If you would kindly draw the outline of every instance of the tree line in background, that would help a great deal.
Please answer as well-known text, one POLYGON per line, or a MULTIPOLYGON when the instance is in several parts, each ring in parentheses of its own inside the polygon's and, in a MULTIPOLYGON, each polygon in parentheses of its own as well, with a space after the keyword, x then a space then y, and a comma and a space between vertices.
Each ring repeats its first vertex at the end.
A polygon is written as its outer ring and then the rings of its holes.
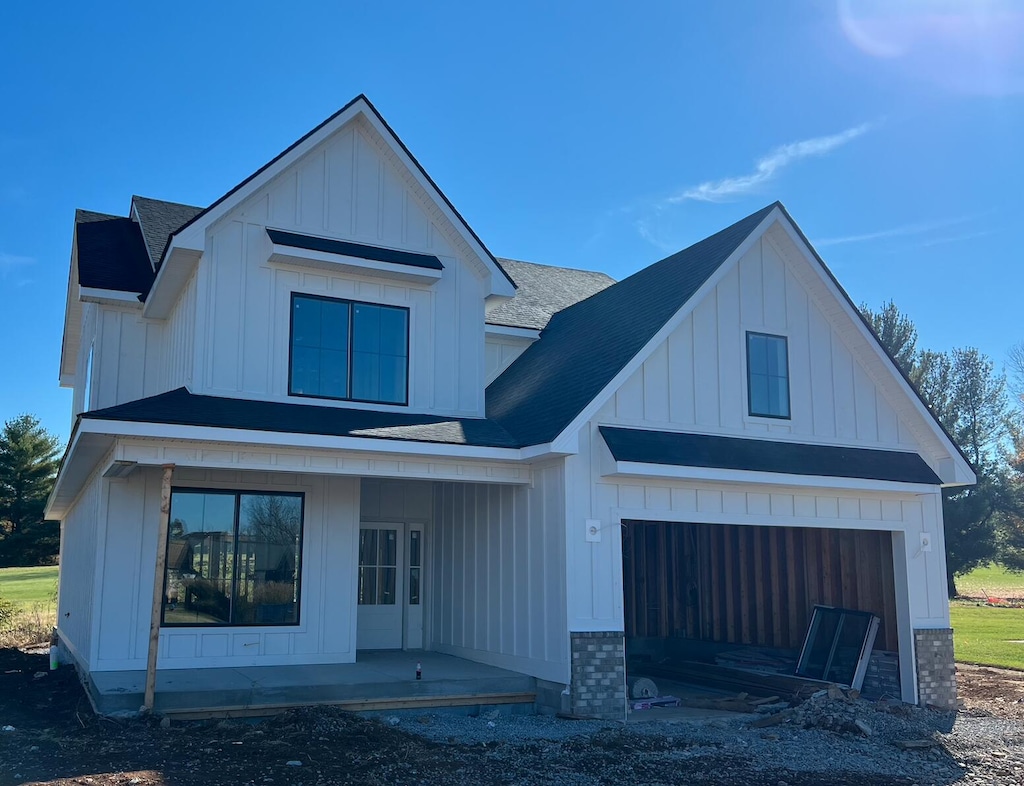
POLYGON ((27 566, 56 563, 59 549, 59 523, 44 520, 44 509, 58 470, 61 447, 58 439, 42 427, 38 419, 28 414, 9 419, 0 431, 0 567, 27 566))
POLYGON ((861 310, 881 341, 921 395, 924 401, 959 447, 977 473, 978 483, 973 487, 943 489, 943 507, 947 560, 947 582, 950 598, 956 594, 955 578, 978 566, 994 562, 1014 571, 1024 570, 1024 343, 1017 345, 1009 354, 1010 377, 997 369, 991 359, 974 348, 956 348, 944 353, 918 348, 915 324, 890 301, 876 311, 862 304, 861 310))

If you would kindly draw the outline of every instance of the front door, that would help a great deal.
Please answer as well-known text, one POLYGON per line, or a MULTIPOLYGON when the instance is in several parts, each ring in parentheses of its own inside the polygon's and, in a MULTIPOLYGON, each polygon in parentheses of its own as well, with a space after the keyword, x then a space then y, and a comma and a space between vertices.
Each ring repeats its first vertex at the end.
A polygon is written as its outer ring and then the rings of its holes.
POLYGON ((419 525, 373 523, 361 525, 359 539, 357 601, 357 649, 415 649, 423 647, 423 528, 419 525))

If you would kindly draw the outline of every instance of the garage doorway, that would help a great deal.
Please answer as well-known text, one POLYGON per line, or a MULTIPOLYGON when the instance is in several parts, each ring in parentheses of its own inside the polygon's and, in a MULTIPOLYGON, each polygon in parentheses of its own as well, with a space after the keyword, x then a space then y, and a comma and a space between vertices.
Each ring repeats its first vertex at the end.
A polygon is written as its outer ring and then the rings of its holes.
POLYGON ((628 669, 634 674, 655 663, 661 671, 699 682, 720 668, 738 668, 764 673, 793 674, 811 614, 816 604, 869 611, 881 620, 874 647, 877 658, 873 659, 896 684, 880 688, 886 693, 898 688, 898 637, 891 533, 886 531, 639 521, 623 521, 623 563, 624 623, 628 669))

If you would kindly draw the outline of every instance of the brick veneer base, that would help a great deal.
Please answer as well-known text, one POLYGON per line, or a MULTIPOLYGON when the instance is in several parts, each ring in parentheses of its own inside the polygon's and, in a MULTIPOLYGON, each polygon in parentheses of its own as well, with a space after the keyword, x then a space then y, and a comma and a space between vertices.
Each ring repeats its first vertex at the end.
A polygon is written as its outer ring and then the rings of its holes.
POLYGON ((918 629, 914 631, 919 702, 922 706, 931 705, 943 709, 952 710, 957 706, 953 635, 952 629, 918 629))
POLYGON ((574 716, 617 720, 624 720, 626 704, 625 647, 624 631, 606 631, 602 632, 570 632, 571 666, 570 711, 574 716))

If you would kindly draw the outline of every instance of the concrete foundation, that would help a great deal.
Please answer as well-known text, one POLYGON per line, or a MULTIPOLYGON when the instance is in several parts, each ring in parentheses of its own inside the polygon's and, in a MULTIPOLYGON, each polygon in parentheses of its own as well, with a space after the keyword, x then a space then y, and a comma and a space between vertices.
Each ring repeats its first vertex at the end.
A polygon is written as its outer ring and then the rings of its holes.
MULTIPOLYGON (((154 712, 161 713, 255 711, 264 706, 270 711, 296 705, 366 703, 368 709, 375 709, 374 702, 413 699, 419 709, 434 706, 489 707, 511 703, 527 705, 532 713, 536 696, 536 680, 530 676, 434 652, 410 651, 360 652, 354 664, 158 670, 154 712), (416 663, 422 663, 422 679, 415 680, 416 663)), ((86 683, 97 711, 103 714, 137 713, 143 701, 145 671, 91 672, 86 683)))

